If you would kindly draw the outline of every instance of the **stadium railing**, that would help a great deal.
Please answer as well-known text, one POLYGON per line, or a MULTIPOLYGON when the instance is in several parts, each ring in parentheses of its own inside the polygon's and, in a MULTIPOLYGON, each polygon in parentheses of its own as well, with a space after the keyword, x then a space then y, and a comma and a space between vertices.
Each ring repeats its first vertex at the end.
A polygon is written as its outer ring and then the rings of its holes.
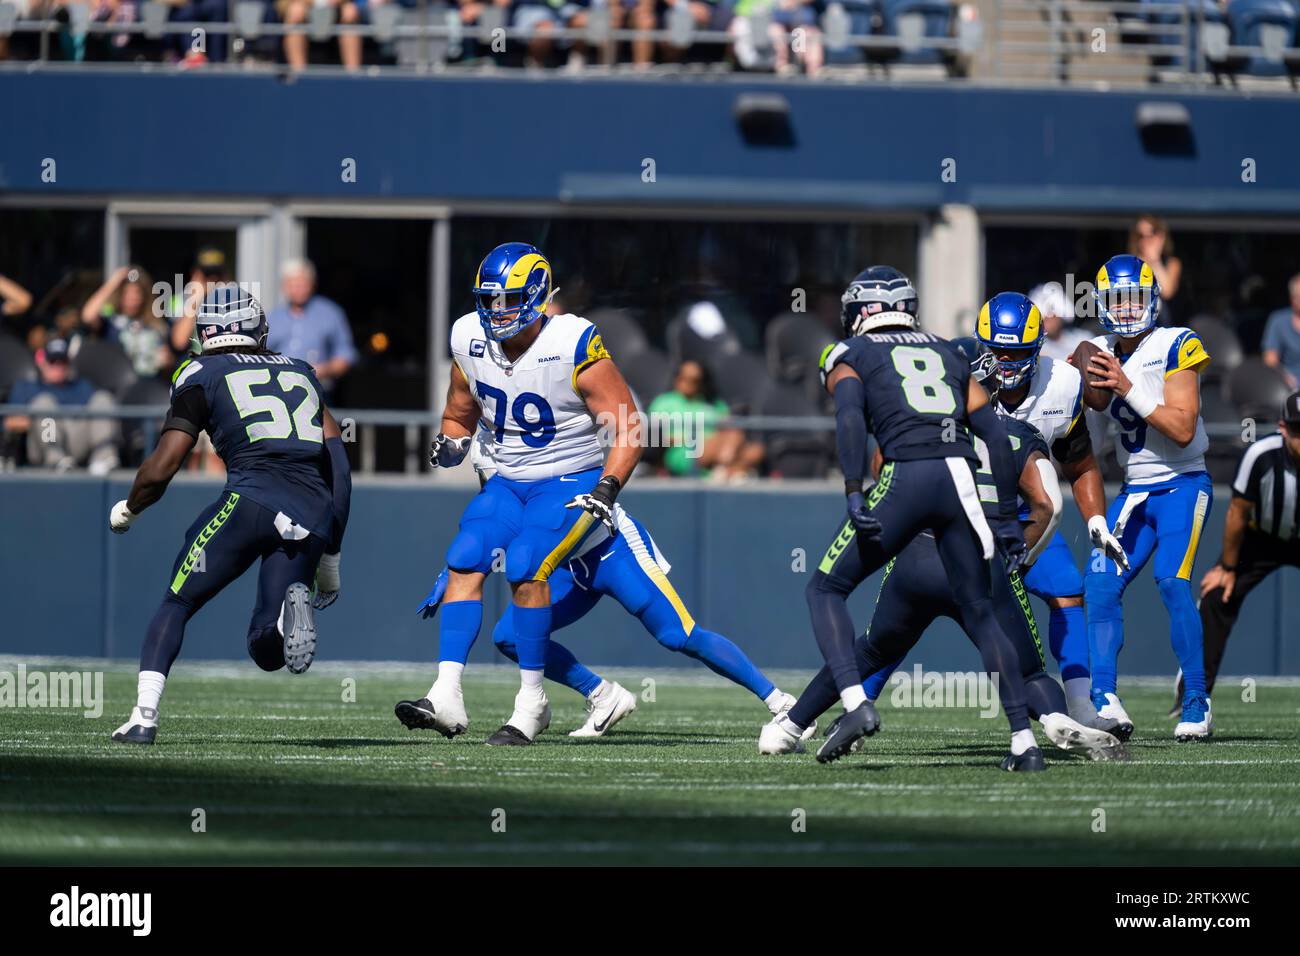
MULTIPOLYGON (((346 435, 352 434, 358 448, 358 469, 363 475, 376 473, 377 432, 379 428, 399 428, 403 435, 403 473, 416 474, 426 470, 427 435, 433 434, 441 425, 441 414, 428 411, 380 409, 330 409, 346 435)), ((146 422, 156 424, 162 421, 168 409, 163 405, 120 405, 111 409, 80 407, 60 407, 55 414, 46 406, 34 409, 28 406, 0 403, 0 419, 9 416, 24 416, 42 420, 66 418, 85 419, 111 419, 123 422, 146 422)), ((739 428, 747 432, 768 434, 798 432, 824 434, 829 438, 835 431, 835 416, 778 416, 736 415, 715 423, 718 428, 739 428)), ((1237 454, 1241 448, 1242 426, 1241 422, 1205 422, 1206 431, 1212 442, 1221 443, 1233 442, 1237 454)))
MULTIPOLYGON (((936 63, 949 75, 1008 84, 1127 83, 1201 84, 1244 75, 1281 78, 1294 88, 1300 75, 1300 43, 1293 0, 1235 0, 1235 4, 1272 4, 1271 9, 1235 13, 1210 0, 939 0, 929 4, 850 1, 830 4, 818 20, 823 42, 830 53, 852 51, 860 68, 936 63), (947 25, 934 8, 948 7, 947 25)), ((491 57, 470 65, 454 63, 466 43, 475 40, 491 50, 494 40, 525 42, 529 35, 508 26, 508 8, 488 6, 476 25, 463 26, 454 8, 441 5, 407 9, 392 2, 371 8, 369 24, 339 25, 333 7, 313 5, 308 23, 291 25, 263 21, 265 6, 260 0, 241 0, 233 4, 230 23, 168 21, 170 6, 157 0, 141 3, 137 22, 91 22, 85 5, 70 4, 65 19, 22 19, 11 0, 0 0, 0 35, 38 34, 36 62, 53 63, 52 39, 65 30, 76 36, 133 36, 154 40, 212 34, 229 36, 243 43, 301 33, 318 42, 351 33, 384 44, 407 43, 394 64, 367 66, 364 70, 496 69, 491 57)), ((735 38, 726 30, 697 28, 684 5, 675 7, 663 30, 612 29, 606 8, 591 8, 586 28, 556 27, 546 35, 559 42, 583 41, 594 47, 642 38, 683 48, 716 47, 720 59, 735 38)), ((766 12, 751 15, 751 37, 762 52, 770 42, 766 12)), ((97 60, 95 64, 149 70, 159 64, 97 60)), ((232 62, 215 67, 246 70, 252 65, 232 62)), ((829 56, 831 72, 844 65, 839 57, 829 56)), ((661 64, 658 69, 681 70, 680 64, 661 64)), ((282 64, 267 64, 266 69, 284 69, 282 64)), ((593 62, 585 71, 604 70, 593 62)))

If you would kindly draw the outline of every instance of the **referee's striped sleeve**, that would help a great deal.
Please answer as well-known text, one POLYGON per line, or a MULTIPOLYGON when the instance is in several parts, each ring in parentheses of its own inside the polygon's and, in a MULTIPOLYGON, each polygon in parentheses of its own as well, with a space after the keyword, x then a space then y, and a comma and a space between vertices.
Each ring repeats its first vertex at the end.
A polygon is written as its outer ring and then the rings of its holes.
POLYGON ((1247 449, 1242 458, 1232 485, 1233 492, 1243 497, 1250 497, 1250 478, 1256 464, 1263 455, 1270 451, 1276 450, 1282 446, 1282 437, 1279 433, 1259 440, 1255 442, 1247 449))

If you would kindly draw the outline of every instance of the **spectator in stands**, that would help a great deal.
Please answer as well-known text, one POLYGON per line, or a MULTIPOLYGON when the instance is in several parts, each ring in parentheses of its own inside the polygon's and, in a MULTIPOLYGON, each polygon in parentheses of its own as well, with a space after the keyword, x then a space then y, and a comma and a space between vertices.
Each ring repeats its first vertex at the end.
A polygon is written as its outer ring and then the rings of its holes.
POLYGON ((29 291, 13 279, 0 273, 0 315, 6 318, 24 314, 30 309, 32 302, 32 297, 29 291))
POLYGON ((1181 260, 1174 255, 1174 245, 1166 223, 1162 218, 1152 214, 1144 214, 1137 219, 1129 233, 1129 254, 1139 257, 1151 267, 1160 288, 1162 301, 1161 324, 1167 325, 1176 324, 1173 320, 1179 305, 1173 302, 1178 296, 1181 284, 1182 266, 1181 260))
POLYGON ((87 465, 93 474, 102 475, 117 467, 119 459, 117 448, 118 430, 116 422, 110 419, 60 419, 49 414, 62 407, 112 408, 115 403, 107 392, 97 391, 91 383, 75 376, 66 339, 53 338, 36 355, 39 379, 19 381, 12 386, 8 401, 13 404, 28 405, 32 410, 32 416, 6 416, 4 426, 7 435, 26 435, 28 465, 64 471, 79 465, 87 465))
MULTIPOLYGON (((624 0, 624 6, 630 10, 629 25, 640 30, 671 29, 672 12, 680 5, 689 11, 695 30, 725 30, 730 20, 730 8, 718 0, 624 0)), ((654 40, 637 40, 632 43, 633 61, 635 68, 647 69, 654 61, 654 40)), ((666 41, 660 48, 661 59, 665 62, 674 62, 681 59, 686 50, 666 41)))
MULTIPOLYGON (((343 25, 355 25, 368 22, 368 7, 381 5, 386 0, 321 0, 321 4, 336 9, 336 23, 343 25)), ((304 69, 308 62, 308 35, 305 31, 284 35, 284 51, 286 60, 291 69, 304 69)), ((362 66, 363 37, 353 33, 341 32, 338 37, 340 57, 344 69, 357 70, 362 66)), ((311 8, 316 5, 315 0, 276 0, 276 10, 285 25, 305 24, 309 21, 311 8)))
POLYGON ((170 373, 175 357, 170 344, 170 329, 163 315, 164 303, 155 293, 148 273, 138 266, 124 266, 114 271, 107 280, 87 301, 82 310, 82 322, 91 332, 118 344, 127 356, 138 377, 151 378, 170 373))
POLYGON ((1029 294, 1029 298, 1037 307, 1042 317, 1044 340, 1041 353, 1048 358, 1067 360, 1081 342, 1091 337, 1085 332, 1073 327, 1074 311, 1066 296, 1060 282, 1049 282, 1035 287, 1029 294))
POLYGON ((1287 382, 1289 388, 1295 389, 1300 388, 1300 274, 1296 274, 1288 284, 1290 306, 1272 312, 1267 321, 1262 343, 1262 356, 1265 363, 1279 370, 1287 382))
MULTIPOLYGON (((588 15, 590 8, 604 6, 608 0, 516 0, 511 25, 512 29, 528 39, 525 65, 534 67, 550 65, 555 45, 552 34, 557 28, 574 29, 585 29, 589 23, 588 15)), ((580 40, 569 44, 567 68, 578 69, 585 65, 587 58, 587 45, 580 40)), ((623 9, 616 2, 611 5, 611 29, 619 28, 623 9)), ((602 61, 609 64, 612 60, 614 46, 610 43, 602 53, 602 61)))
POLYGON ((816 76, 824 62, 824 53, 815 11, 810 0, 738 0, 729 30, 734 38, 734 53, 738 64, 747 71, 764 67, 764 57, 752 32, 751 16, 765 11, 769 14, 768 32, 772 57, 771 67, 779 74, 795 73, 801 63, 809 76, 816 76))
POLYGON ((306 259, 296 259, 285 263, 282 269, 284 302, 272 310, 268 317, 269 329, 267 344, 270 349, 311 363, 328 399, 332 394, 338 380, 345 376, 357 359, 350 328, 345 314, 338 304, 315 292, 316 276, 314 265, 306 259))
POLYGON ((172 349, 178 354, 183 354, 190 349, 194 330, 194 318, 198 303, 202 301, 210 284, 231 281, 225 253, 217 247, 204 247, 199 251, 185 287, 173 290, 170 306, 170 313, 173 317, 170 337, 172 349))
MULTIPOLYGON (((205 31, 199 39, 190 34, 180 34, 173 39, 179 46, 180 59, 190 65, 200 65, 206 62, 221 63, 227 60, 227 34, 205 31)), ((225 23, 230 20, 230 8, 228 0, 171 0, 172 4, 169 18, 172 22, 225 23)))
POLYGON ((747 440, 743 430, 736 428, 719 428, 717 423, 729 416, 727 405, 715 393, 707 369, 697 361, 685 360, 677 369, 672 390, 655 397, 648 410, 652 418, 652 434, 665 435, 668 446, 664 456, 664 466, 670 474, 680 476, 704 474, 722 479, 741 479, 755 474, 764 457, 764 449, 760 443, 747 440))

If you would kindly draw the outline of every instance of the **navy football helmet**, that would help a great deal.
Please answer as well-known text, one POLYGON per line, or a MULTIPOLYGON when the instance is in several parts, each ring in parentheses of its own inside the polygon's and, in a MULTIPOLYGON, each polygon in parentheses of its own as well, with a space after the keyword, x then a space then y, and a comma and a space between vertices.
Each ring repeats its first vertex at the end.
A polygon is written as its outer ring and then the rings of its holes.
POLYGON ((218 283, 209 288, 197 311, 195 321, 195 335, 200 353, 215 349, 235 347, 264 348, 269 328, 265 312, 256 298, 235 283, 218 283))
POLYGON ((885 265, 876 265, 868 268, 854 277, 841 299, 841 315, 845 338, 852 337, 880 328, 901 326, 912 330, 917 327, 918 296, 911 280, 895 268, 885 265))

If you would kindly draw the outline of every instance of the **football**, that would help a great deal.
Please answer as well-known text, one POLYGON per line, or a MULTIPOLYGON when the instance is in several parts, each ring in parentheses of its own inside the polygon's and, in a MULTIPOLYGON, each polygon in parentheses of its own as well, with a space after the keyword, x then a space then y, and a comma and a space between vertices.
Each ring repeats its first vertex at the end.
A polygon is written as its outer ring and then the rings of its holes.
POLYGON ((1091 357, 1102 352, 1102 349, 1090 341, 1084 341, 1078 346, 1069 360, 1081 373, 1083 377, 1083 401, 1088 407, 1098 411, 1105 410, 1109 405, 1114 394, 1110 388, 1093 385, 1087 371, 1091 357))

